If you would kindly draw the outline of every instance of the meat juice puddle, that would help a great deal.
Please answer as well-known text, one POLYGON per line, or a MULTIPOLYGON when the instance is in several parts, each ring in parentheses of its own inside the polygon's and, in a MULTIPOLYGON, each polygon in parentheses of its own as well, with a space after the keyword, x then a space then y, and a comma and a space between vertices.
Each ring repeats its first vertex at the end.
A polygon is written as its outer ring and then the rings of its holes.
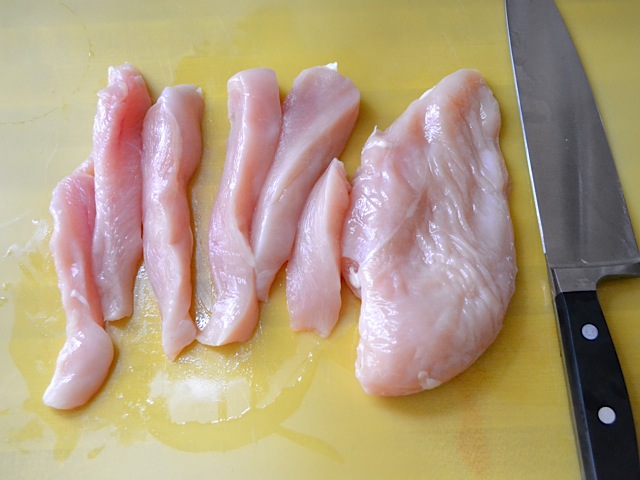
MULTIPOLYGON (((15 283, 3 285, 1 308, 13 307, 13 323, 8 340, 9 353, 26 386, 26 394, 4 413, 15 418, 14 425, 7 437, 11 446, 21 451, 28 450, 30 445, 37 445, 38 450, 51 450, 56 459, 65 460, 78 448, 86 448, 81 440, 88 438, 103 444, 86 452, 87 459, 94 458, 116 438, 118 443, 128 445, 145 441, 150 435, 165 445, 187 452, 226 451, 242 447, 273 434, 292 436, 282 425, 300 406, 312 382, 317 365, 317 354, 323 349, 324 341, 312 334, 297 334, 289 328, 283 287, 264 308, 260 323, 252 339, 241 344, 218 347, 209 347, 194 343, 173 362, 168 360, 161 346, 161 324, 155 300, 142 265, 136 281, 136 303, 133 317, 109 324, 107 328, 116 348, 116 355, 106 384, 86 406, 72 411, 57 411, 44 405, 42 395, 51 378, 58 352, 64 342, 65 320, 52 259, 48 246, 52 226, 45 220, 36 222, 36 232, 25 248, 6 253, 1 263, 14 263, 20 270, 15 283)), ((293 440, 313 448, 313 439, 297 439, 293 440)), ((195 315, 208 315, 199 301, 195 315)), ((196 291, 205 291, 207 287, 197 284, 196 291)), ((276 281, 283 281, 282 274, 276 281)))

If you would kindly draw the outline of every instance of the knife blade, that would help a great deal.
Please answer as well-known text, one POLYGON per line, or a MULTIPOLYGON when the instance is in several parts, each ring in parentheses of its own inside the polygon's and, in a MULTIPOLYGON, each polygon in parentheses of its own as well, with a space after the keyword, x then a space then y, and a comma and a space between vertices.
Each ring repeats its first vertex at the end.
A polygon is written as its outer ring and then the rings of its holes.
POLYGON ((530 175, 535 195, 535 202, 554 304, 583 478, 640 478, 640 464, 633 415, 620 363, 597 297, 596 286, 606 276, 640 276, 640 256, 615 165, 599 112, 586 75, 571 37, 553 0, 505 0, 508 34, 514 75, 530 175))

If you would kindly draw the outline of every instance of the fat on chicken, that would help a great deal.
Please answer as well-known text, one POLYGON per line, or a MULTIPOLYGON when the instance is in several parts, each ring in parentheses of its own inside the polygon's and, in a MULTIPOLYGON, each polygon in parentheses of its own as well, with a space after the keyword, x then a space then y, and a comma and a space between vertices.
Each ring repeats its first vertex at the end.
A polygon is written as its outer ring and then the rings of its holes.
POLYGON ((104 317, 107 321, 116 320, 132 315, 135 278, 142 258, 142 183, 141 172, 142 126, 145 115, 152 103, 144 79, 132 65, 125 64, 117 67, 110 67, 108 73, 108 85, 97 94, 99 98, 93 133, 93 149, 87 166, 93 169, 95 176, 95 195, 96 211, 95 228, 93 234, 93 270, 101 300, 104 317))
POLYGON ((254 255, 250 244, 250 230, 254 210, 268 171, 273 162, 281 127, 282 117, 278 81, 274 71, 266 68, 257 68, 240 72, 229 79, 227 86, 230 127, 225 164, 212 211, 209 229, 209 258, 215 294, 211 317, 198 333, 197 338, 199 342, 213 346, 246 340, 253 334, 259 318, 259 304, 256 291, 254 255))
POLYGON ((344 227, 342 261, 343 277, 362 301, 359 323, 360 340, 357 349, 356 374, 365 392, 378 395, 404 395, 436 387, 466 369, 485 351, 498 335, 515 286, 516 264, 513 232, 508 203, 509 179, 498 141, 501 120, 498 103, 481 75, 474 70, 461 70, 447 77, 417 100, 385 131, 375 130, 364 146, 360 166, 354 177, 349 210, 344 227))
POLYGON ((322 337, 328 337, 338 321, 341 305, 341 242, 343 226, 349 202, 350 185, 347 180, 344 165, 339 159, 334 159, 312 189, 300 219, 292 253, 286 267, 286 296, 291 328, 295 331, 313 331, 322 337))
POLYGON ((345 147, 353 129, 359 112, 360 94, 352 81, 338 73, 335 64, 308 68, 299 74, 283 103, 283 126, 273 164, 268 173, 255 210, 251 231, 251 245, 255 256, 256 286, 259 300, 266 301, 275 276, 287 260, 291 252, 300 216, 307 198, 312 188, 333 158, 337 157, 345 147))
POLYGON ((162 320, 162 344, 167 355, 172 360, 196 338, 196 327, 191 315, 192 287, 191 264, 193 248, 193 235, 191 225, 191 214, 187 190, 188 183, 201 161, 202 151, 201 126, 204 104, 201 90, 192 84, 165 88, 155 104, 149 110, 144 120, 143 132, 142 173, 143 246, 145 267, 152 288, 157 299, 162 320))
POLYGON ((54 261, 62 303, 66 316, 66 341, 58 356, 53 377, 43 396, 44 404, 57 409, 72 409, 86 404, 102 386, 108 374, 114 355, 113 343, 105 329, 100 299, 92 271, 92 241, 95 219, 94 177, 83 171, 88 165, 84 164, 76 172, 60 181, 53 192, 50 209, 53 220, 53 230, 50 247, 54 261))

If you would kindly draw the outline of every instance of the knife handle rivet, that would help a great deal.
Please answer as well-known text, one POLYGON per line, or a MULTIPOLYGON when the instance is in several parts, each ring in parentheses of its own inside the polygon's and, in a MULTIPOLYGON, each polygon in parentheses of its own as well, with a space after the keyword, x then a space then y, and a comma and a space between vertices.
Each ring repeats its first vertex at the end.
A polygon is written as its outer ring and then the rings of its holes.
POLYGON ((595 325, 588 323, 582 327, 582 328, 581 332, 584 338, 588 340, 594 340, 598 337, 599 333, 598 329, 595 325))
POLYGON ((611 407, 607 406, 602 406, 598 411, 598 417, 600 421, 604 424, 609 425, 615 422, 616 418, 616 413, 611 407))

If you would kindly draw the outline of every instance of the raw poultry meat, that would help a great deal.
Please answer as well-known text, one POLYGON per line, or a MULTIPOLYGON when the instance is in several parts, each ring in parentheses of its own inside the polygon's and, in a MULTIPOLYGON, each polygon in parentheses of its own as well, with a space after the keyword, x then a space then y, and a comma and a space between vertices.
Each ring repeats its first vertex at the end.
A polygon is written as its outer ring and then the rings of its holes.
POLYGON ((508 176, 498 142, 500 123, 499 107, 491 91, 477 71, 462 70, 447 77, 416 101, 384 132, 375 130, 363 148, 361 164, 354 178, 349 210, 343 233, 343 276, 362 301, 359 324, 360 340, 357 349, 356 374, 366 393, 382 395, 403 395, 435 387, 457 375, 474 362, 496 338, 514 289, 516 270, 513 233, 508 204, 508 176))
POLYGON ((43 400, 46 405, 59 409, 70 409, 84 405, 104 383, 113 359, 114 352, 112 340, 105 330, 100 299, 93 277, 91 248, 95 217, 94 177, 81 170, 88 166, 84 164, 74 174, 61 180, 54 190, 50 207, 54 223, 50 245, 58 278, 58 284, 66 317, 66 341, 58 356, 55 372, 50 384, 44 393, 43 400))
POLYGON ((212 212, 209 231, 209 256, 216 297, 210 320, 198 333, 197 338, 202 344, 217 345, 246 340, 252 335, 259 318, 259 305, 256 292, 254 256, 250 244, 250 231, 253 212, 268 171, 272 165, 281 129, 281 109, 279 89, 275 71, 259 68, 243 71, 233 76, 228 82, 228 106, 230 125, 225 165, 212 212))
POLYGON ((201 90, 191 84, 165 88, 154 106, 150 108, 144 120, 142 164, 143 193, 142 198, 144 264, 154 293, 158 301, 162 322, 162 343, 166 353, 172 360, 195 339, 196 327, 190 313, 192 294, 191 263, 193 248, 193 235, 191 227, 191 214, 187 194, 187 184, 201 162, 202 148, 201 125, 204 106, 201 90))
POLYGON ((314 331, 323 337, 328 337, 337 322, 341 306, 341 277, 340 273, 341 253, 341 242, 344 219, 349 205, 349 185, 343 163, 335 158, 312 189, 301 216, 292 253, 286 268, 286 294, 291 326, 295 331, 314 331))
POLYGON ((118 67, 110 67, 108 75, 109 85, 98 93, 99 99, 93 134, 94 145, 90 159, 95 173, 96 218, 93 239, 93 267, 105 320, 115 320, 131 315, 133 311, 133 286, 142 255, 141 227, 142 223, 141 198, 142 187, 141 174, 141 135, 143 119, 152 103, 144 80, 133 66, 125 64, 118 67))
POLYGON ((259 300, 266 301, 274 278, 290 254, 301 212, 311 189, 330 162, 342 152, 351 133, 358 115, 360 96, 359 91, 351 81, 338 73, 335 64, 307 69, 299 74, 283 103, 283 125, 273 165, 268 174, 254 213, 251 232, 251 245, 255 256, 257 292, 259 300))

